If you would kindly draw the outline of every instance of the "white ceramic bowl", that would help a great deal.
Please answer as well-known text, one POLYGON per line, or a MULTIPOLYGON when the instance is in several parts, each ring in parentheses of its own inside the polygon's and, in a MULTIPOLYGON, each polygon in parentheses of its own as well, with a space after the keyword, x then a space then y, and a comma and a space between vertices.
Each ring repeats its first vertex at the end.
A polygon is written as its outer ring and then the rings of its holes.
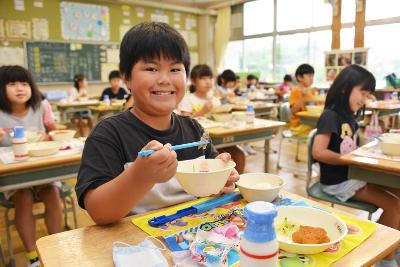
POLYGON ((230 121, 232 118, 232 114, 230 113, 218 113, 216 114, 212 114, 213 121, 214 120, 218 122, 223 122, 230 121))
POLYGON ((296 206, 280 206, 278 209, 278 214, 275 220, 275 226, 278 242, 279 240, 279 248, 288 252, 300 254, 317 254, 327 249, 332 245, 342 240, 347 234, 348 230, 344 221, 330 213, 316 208, 296 206), (305 226, 320 227, 325 229, 330 240, 330 242, 319 244, 300 244, 292 241, 291 232, 284 234, 279 229, 282 225, 285 219, 286 218, 289 223, 293 223, 299 226, 301 225, 305 226))
POLYGON ((396 133, 386 133, 382 135, 381 134, 380 139, 382 140, 380 143, 380 147, 383 153, 390 156, 400 156, 400 134, 396 133))
POLYGON ((76 132, 75 130, 56 130, 49 132, 50 137, 55 141, 67 141, 73 139, 76 132))
POLYGON ((237 165, 232 161, 226 163, 220 159, 194 159, 192 160, 179 161, 177 169, 176 178, 187 193, 199 197, 204 197, 219 193, 226 183, 232 170, 237 165), (201 172, 202 168, 204 170, 209 170, 206 172, 201 172))
POLYGON ((60 142, 56 141, 46 141, 42 142, 32 143, 28 144, 28 151, 29 155, 33 157, 37 157, 46 156, 54 154, 58 152, 61 146, 60 142))
POLYGON ((212 108, 211 113, 228 113, 232 110, 233 106, 232 104, 223 104, 225 105, 216 106, 212 108))
POLYGON ((27 130, 25 133, 28 143, 38 142, 42 136, 42 133, 37 132, 35 131, 31 131, 27 130))
POLYGON ((274 200, 277 196, 280 190, 284 183, 283 179, 277 175, 266 173, 248 173, 240 175, 240 180, 236 184, 238 187, 240 192, 245 200, 249 202, 258 201, 265 201, 270 202, 274 200))

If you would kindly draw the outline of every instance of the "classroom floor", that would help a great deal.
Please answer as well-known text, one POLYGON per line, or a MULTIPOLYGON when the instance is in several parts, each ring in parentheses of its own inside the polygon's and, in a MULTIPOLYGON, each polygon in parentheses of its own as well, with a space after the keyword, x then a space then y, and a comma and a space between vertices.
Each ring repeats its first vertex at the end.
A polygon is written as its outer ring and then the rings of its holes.
MULTIPOLYGON (((277 173, 282 176, 285 181, 284 189, 302 196, 306 197, 305 184, 306 186, 306 178, 305 174, 306 168, 306 162, 307 148, 305 144, 301 144, 299 154, 300 162, 295 162, 295 155, 296 147, 295 142, 290 142, 289 140, 285 140, 282 145, 281 164, 284 167, 277 173), (294 169, 297 175, 293 175, 294 169)), ((257 155, 246 156, 246 165, 245 172, 264 172, 264 163, 263 142, 258 142, 251 145, 257 150, 257 155)), ((26 267, 24 248, 14 227, 12 234, 14 248, 14 252, 16 256, 17 267, 26 267)), ((272 173, 276 173, 276 166, 277 154, 272 151, 277 150, 279 145, 279 139, 277 138, 271 140, 269 168, 272 173)), ((84 210, 82 210, 76 203, 78 218, 78 226, 81 227, 92 225, 93 222, 84 210)), ((5 226, 2 219, 0 221, 0 229, 1 243, 3 247, 5 255, 7 255, 7 249, 5 235, 5 226)), ((39 220, 37 223, 36 237, 39 238, 47 234, 46 228, 43 220, 39 220)), ((356 216, 366 219, 368 215, 366 212, 361 211, 338 206, 334 207, 350 212, 356 216)), ((34 212, 43 211, 43 206, 39 204, 36 205, 34 212)), ((76 178, 72 178, 66 182, 73 186, 75 184, 76 178)), ((380 214, 379 210, 372 218, 376 220, 380 214)), ((0 208, 0 216, 4 215, 4 209, 0 208)), ((69 218, 71 223, 73 218, 69 218)))

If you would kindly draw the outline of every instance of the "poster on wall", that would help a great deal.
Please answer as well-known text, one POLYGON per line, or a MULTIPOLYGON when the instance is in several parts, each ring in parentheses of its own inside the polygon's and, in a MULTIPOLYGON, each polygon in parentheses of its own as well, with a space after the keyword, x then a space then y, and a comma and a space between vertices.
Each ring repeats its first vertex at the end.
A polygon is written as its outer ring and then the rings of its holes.
POLYGON ((32 21, 32 31, 33 39, 36 40, 45 40, 49 39, 49 30, 48 21, 47 19, 39 18, 33 18, 32 21))
POLYGON ((25 65, 24 56, 24 52, 23 48, 17 47, 0 47, 0 67, 4 64, 11 65, 18 65, 23 66, 25 65))
POLYGON ((8 38, 15 39, 31 39, 31 25, 30 21, 16 20, 7 20, 6 23, 6 35, 8 38))
POLYGON ((109 8, 105 6, 88 4, 84 4, 72 2, 61 2, 60 6, 61 10, 61 17, 62 37, 67 40, 83 40, 104 41, 108 41, 110 37, 109 14, 109 8))
POLYGON ((347 66, 353 64, 357 64, 366 67, 367 65, 368 48, 357 48, 349 50, 334 50, 325 52, 325 59, 326 81, 333 81, 340 72, 343 69, 347 66))

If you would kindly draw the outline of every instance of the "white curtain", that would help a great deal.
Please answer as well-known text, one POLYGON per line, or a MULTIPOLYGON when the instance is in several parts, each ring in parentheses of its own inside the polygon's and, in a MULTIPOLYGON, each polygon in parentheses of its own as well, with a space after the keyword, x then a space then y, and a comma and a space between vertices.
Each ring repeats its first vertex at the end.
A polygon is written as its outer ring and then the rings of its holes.
POLYGON ((223 64, 223 57, 229 41, 231 29, 231 7, 229 6, 218 10, 217 19, 215 27, 215 40, 214 44, 215 58, 215 65, 216 73, 222 72, 223 64))

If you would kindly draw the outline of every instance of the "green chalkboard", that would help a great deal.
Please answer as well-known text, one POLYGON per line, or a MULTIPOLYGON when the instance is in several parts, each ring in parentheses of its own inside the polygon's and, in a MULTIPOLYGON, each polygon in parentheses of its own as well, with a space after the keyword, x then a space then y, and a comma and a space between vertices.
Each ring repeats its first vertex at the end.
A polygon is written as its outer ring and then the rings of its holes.
POLYGON ((35 80, 40 83, 72 83, 74 75, 80 73, 84 74, 89 81, 101 81, 102 75, 102 67, 110 63, 116 63, 115 54, 118 54, 118 44, 94 44, 84 43, 50 42, 34 41, 36 42, 26 42, 25 45, 27 60, 27 66, 34 76, 35 80), (110 51, 114 51, 112 54, 110 51))

